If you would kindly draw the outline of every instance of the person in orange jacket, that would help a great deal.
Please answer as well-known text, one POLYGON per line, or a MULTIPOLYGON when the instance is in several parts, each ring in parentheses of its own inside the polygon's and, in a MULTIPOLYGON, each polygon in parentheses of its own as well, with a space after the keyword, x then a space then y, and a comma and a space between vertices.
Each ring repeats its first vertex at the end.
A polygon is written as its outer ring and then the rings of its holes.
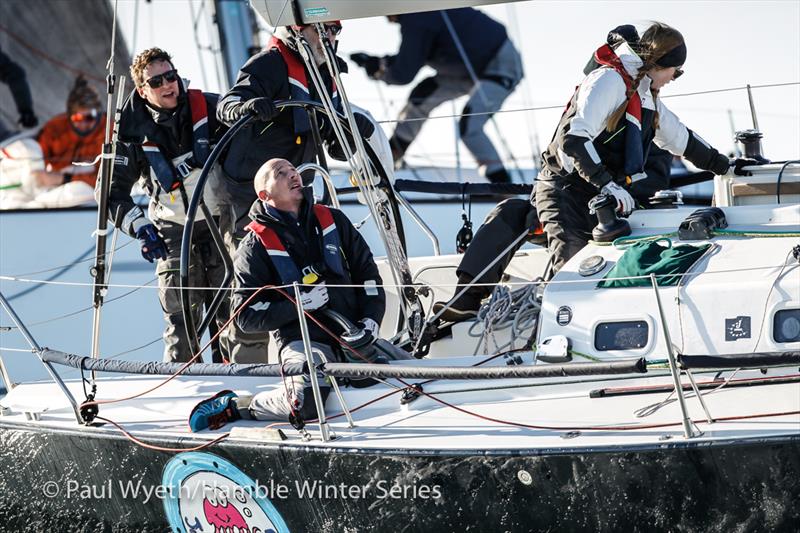
POLYGON ((79 75, 67 98, 66 113, 56 115, 43 126, 37 138, 42 150, 46 169, 35 173, 36 186, 47 188, 60 186, 73 180, 82 181, 94 188, 100 163, 98 159, 92 166, 75 165, 74 163, 90 163, 96 160, 102 149, 104 138, 104 127, 105 115, 102 111, 99 95, 83 75, 79 75))

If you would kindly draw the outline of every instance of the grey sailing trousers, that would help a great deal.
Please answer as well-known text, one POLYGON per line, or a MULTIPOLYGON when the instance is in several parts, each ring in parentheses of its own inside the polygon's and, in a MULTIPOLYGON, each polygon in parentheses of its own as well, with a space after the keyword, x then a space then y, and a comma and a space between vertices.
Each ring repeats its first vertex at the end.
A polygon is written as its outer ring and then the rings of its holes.
MULTIPOLYGON (((181 245, 184 225, 160 220, 157 226, 168 248, 167 259, 157 261, 159 297, 166 324, 164 334, 164 362, 186 362, 194 355, 191 344, 187 336, 180 295, 180 267, 181 245)), ((214 292, 205 288, 220 286, 224 277, 224 265, 218 250, 215 245, 205 222, 201 222, 194 227, 189 279, 189 285, 198 289, 190 290, 190 300, 195 328, 199 325, 204 307, 209 305, 214 296, 214 292)), ((228 316, 228 302, 223 302, 215 317, 215 328, 222 327, 228 316)), ((223 357, 227 357, 230 341, 225 333, 220 338, 219 347, 223 357)))
POLYGON ((482 73, 478 75, 478 83, 473 83, 472 78, 436 75, 425 79, 414 88, 406 105, 401 112, 393 136, 407 146, 415 139, 432 110, 447 101, 469 94, 469 98, 462 112, 465 116, 460 119, 459 128, 461 139, 480 166, 484 174, 503 168, 503 163, 493 144, 482 128, 513 91, 523 76, 522 64, 520 55, 510 40, 506 40, 482 73))
MULTIPOLYGON (((308 412, 312 409, 302 409, 306 401, 314 403, 311 381, 308 375, 284 377, 283 382, 277 388, 254 395, 250 403, 249 409, 252 416, 258 420, 286 420, 291 412, 290 402, 294 405, 294 410, 308 412)), ((280 353, 281 362, 285 364, 306 362, 306 356, 302 340, 297 340, 289 343, 283 347, 280 353)), ((330 361, 339 361, 333 350, 329 345, 311 341, 312 351, 315 362, 330 361)), ((324 401, 330 391, 330 386, 322 375, 318 373, 317 378, 324 401)))

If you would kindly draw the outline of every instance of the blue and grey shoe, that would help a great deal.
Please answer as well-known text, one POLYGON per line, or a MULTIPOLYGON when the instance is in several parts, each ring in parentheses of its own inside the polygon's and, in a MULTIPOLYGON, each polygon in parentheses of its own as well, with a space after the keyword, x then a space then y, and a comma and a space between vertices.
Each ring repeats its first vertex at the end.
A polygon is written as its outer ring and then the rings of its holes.
POLYGON ((229 390, 223 390, 213 396, 198 403, 192 410, 189 417, 189 425, 192 432, 197 432, 206 429, 214 430, 219 428, 230 422, 240 419, 236 403, 237 395, 229 390))

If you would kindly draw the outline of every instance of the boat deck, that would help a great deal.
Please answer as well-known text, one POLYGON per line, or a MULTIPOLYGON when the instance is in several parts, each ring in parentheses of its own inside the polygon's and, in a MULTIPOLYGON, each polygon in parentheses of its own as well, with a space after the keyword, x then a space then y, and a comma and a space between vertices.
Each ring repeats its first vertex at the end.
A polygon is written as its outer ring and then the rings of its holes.
MULTIPOLYGON (((280 385, 277 379, 257 378, 210 378, 180 377, 141 398, 100 406, 100 416, 116 422, 140 439, 160 441, 181 439, 178 447, 189 447, 188 441, 201 443, 231 432, 228 441, 276 443, 257 430, 268 426, 281 428, 288 438, 282 445, 323 446, 353 450, 428 452, 446 451, 455 453, 468 451, 546 453, 580 449, 642 448, 800 437, 800 381, 741 386, 741 380, 764 380, 780 376, 799 377, 797 368, 770 369, 766 376, 757 370, 739 370, 726 388, 702 391, 711 415, 720 421, 708 425, 699 402, 687 391, 687 407, 702 436, 684 439, 680 407, 675 400, 647 416, 637 417, 637 411, 671 398, 671 378, 665 370, 630 376, 478 381, 439 381, 425 385, 424 390, 434 398, 420 397, 408 405, 400 405, 400 391, 383 383, 364 389, 341 388, 347 404, 353 411, 355 428, 349 428, 335 394, 331 394, 325 406, 336 439, 323 444, 315 423, 307 426, 313 438, 306 440, 288 424, 259 421, 239 421, 216 431, 190 432, 187 422, 192 407, 200 400, 226 388, 249 395, 280 385), (592 398, 589 391, 607 388, 633 388, 663 386, 662 390, 592 398)), ((122 434, 110 424, 88 427, 77 424, 68 403, 54 382, 39 382, 19 385, 0 401, 4 415, 0 417, 0 424, 77 431, 105 436, 122 434)), ((163 376, 129 376, 98 379, 98 398, 102 400, 132 396, 165 381, 163 376)), ((80 381, 66 383, 76 398, 84 398, 80 381)), ((695 374, 698 384, 714 380, 715 372, 695 374)), ((717 383, 732 376, 728 370, 717 383)))

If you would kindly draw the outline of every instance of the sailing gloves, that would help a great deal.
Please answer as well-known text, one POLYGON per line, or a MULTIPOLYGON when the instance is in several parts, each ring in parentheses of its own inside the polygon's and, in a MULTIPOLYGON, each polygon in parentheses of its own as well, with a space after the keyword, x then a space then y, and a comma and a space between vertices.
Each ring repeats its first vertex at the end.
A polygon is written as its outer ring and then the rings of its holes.
POLYGON ((240 108, 240 113, 237 119, 247 114, 251 114, 258 120, 266 122, 273 120, 277 116, 279 112, 271 99, 264 97, 257 97, 244 102, 240 108))
POLYGON ((140 240, 142 244, 141 251, 142 255, 148 262, 152 263, 156 259, 166 259, 168 251, 166 244, 158 232, 154 225, 150 223, 142 226, 136 231, 136 238, 140 240))
POLYGON ((350 55, 350 59, 365 70, 368 76, 376 80, 380 75, 382 69, 381 66, 381 58, 360 52, 358 53, 354 53, 350 55))
POLYGON ((373 319, 369 318, 364 318, 356 324, 364 331, 369 333, 373 339, 377 339, 379 336, 379 326, 373 319))
MULTIPOLYGON (((379 326, 375 321, 370 318, 364 318, 355 324, 358 329, 344 332, 341 337, 344 342, 350 345, 354 348, 361 348, 372 344, 375 340, 379 338, 379 326)), ((363 355, 356 353, 357 359, 363 360, 363 355)))
POLYGON ((613 197, 617 202, 617 210, 624 216, 626 216, 632 212, 635 208, 635 202, 633 198, 627 190, 613 181, 612 181, 601 187, 601 192, 613 197))
POLYGON ((744 169, 744 167, 754 166, 758 165, 763 164, 763 162, 753 158, 737 158, 730 163, 734 168, 734 174, 740 176, 751 176, 752 172, 744 169))
POLYGON ((329 300, 329 296, 324 282, 317 284, 309 291, 301 294, 301 302, 305 310, 312 311, 320 309, 327 304, 329 300))

